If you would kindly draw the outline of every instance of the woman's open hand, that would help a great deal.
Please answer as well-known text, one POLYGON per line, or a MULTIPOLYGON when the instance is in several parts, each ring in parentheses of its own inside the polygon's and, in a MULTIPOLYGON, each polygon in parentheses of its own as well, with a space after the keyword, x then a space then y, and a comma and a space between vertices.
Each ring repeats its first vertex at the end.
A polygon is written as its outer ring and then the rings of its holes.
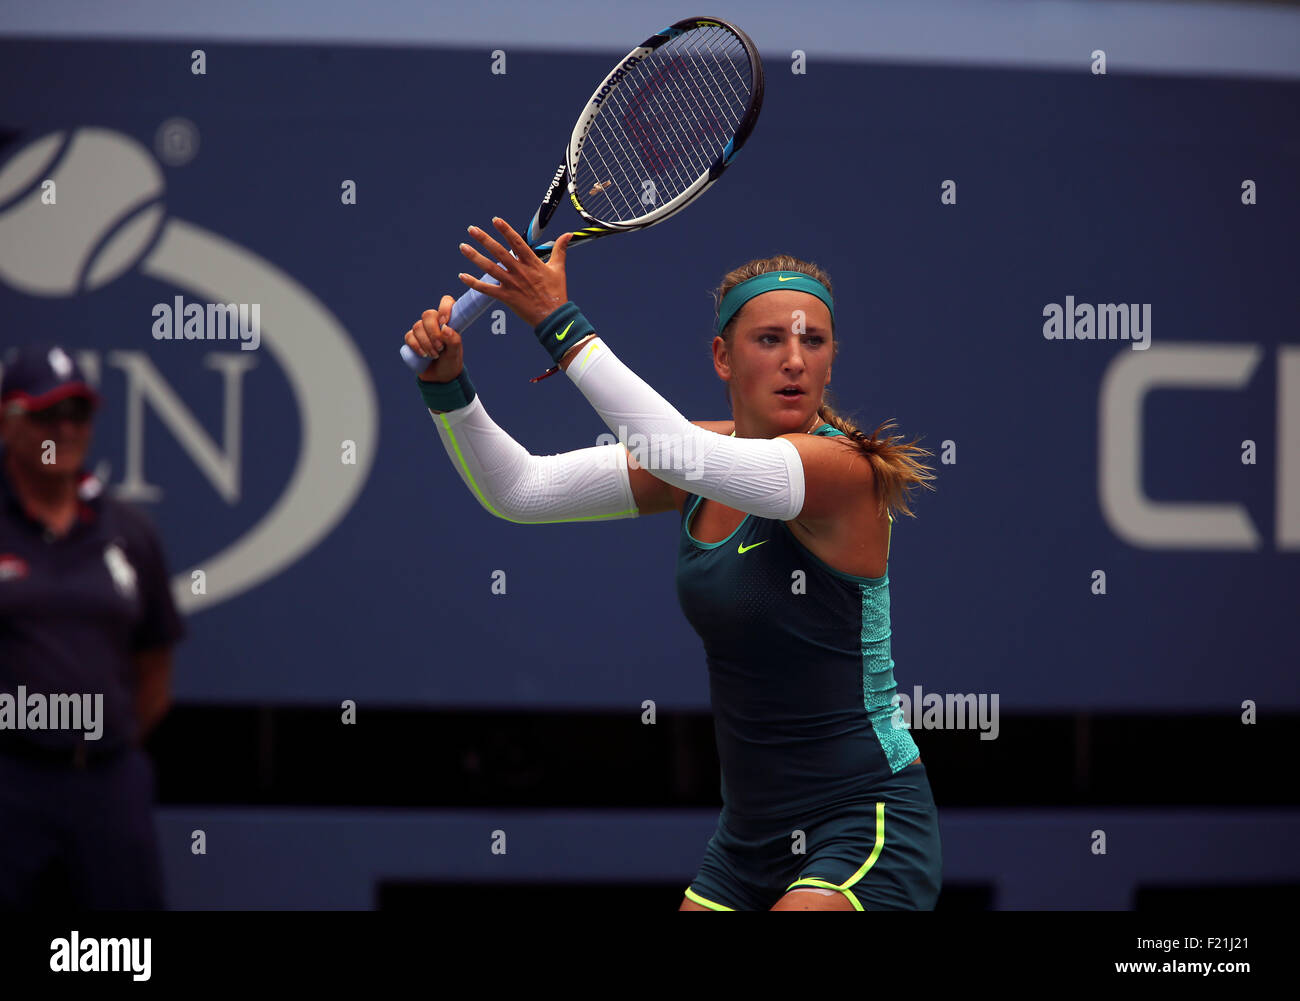
POLYGON ((534 327, 568 300, 565 267, 567 246, 574 234, 565 232, 556 240, 549 262, 543 263, 519 234, 502 219, 494 217, 493 224, 509 245, 509 250, 485 231, 471 225, 468 231, 496 260, 491 260, 471 245, 464 243, 460 245, 461 252, 480 269, 500 282, 499 286, 488 284, 468 274, 459 274, 460 280, 470 287, 505 304, 525 322, 534 327))

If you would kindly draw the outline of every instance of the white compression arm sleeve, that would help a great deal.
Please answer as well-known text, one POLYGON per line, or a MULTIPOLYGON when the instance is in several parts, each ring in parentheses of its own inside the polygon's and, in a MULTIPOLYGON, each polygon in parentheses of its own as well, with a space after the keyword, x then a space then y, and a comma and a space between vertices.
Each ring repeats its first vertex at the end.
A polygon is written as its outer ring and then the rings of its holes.
POLYGON ((480 503, 493 515, 514 523, 529 524, 632 518, 638 515, 629 480, 626 451, 620 443, 595 446, 555 455, 534 456, 491 420, 477 394, 468 406, 440 414, 430 412, 448 454, 461 477, 480 503))
POLYGON ((565 371, 620 440, 628 442, 633 457, 660 479, 676 487, 760 517, 785 521, 797 517, 804 504, 805 482, 802 460, 795 446, 787 438, 755 439, 725 436, 694 426, 657 392, 619 360, 598 336, 585 343, 565 371), (648 450, 648 462, 638 452, 643 444, 648 450))

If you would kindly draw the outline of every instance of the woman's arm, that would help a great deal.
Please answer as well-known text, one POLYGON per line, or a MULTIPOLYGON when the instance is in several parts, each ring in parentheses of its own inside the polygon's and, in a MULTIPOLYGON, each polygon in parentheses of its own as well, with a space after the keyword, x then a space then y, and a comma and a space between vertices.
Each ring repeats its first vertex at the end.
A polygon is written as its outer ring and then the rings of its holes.
MULTIPOLYGON (((787 521, 798 517, 804 508, 805 479, 800 451, 788 435, 771 439, 732 437, 711 433, 689 422, 666 400, 621 362, 598 336, 586 344, 566 372, 611 430, 618 428, 651 444, 661 458, 654 474, 675 487, 764 518, 787 521)), ((539 338, 552 323, 567 321, 567 309, 589 328, 571 302, 539 326, 539 338)))
MULTIPOLYGON (((688 492, 661 479, 638 464, 630 452, 627 457, 630 483, 637 506, 641 516, 674 510, 680 512, 688 492)), ((723 435, 730 435, 734 429, 734 421, 692 421, 695 426, 723 435)))
POLYGON ((874 498, 874 472, 866 457, 840 440, 796 432, 769 439, 731 437, 708 433, 686 421, 671 404, 631 370, 597 336, 586 345, 566 372, 610 428, 627 428, 627 433, 657 442, 685 461, 668 463, 655 474, 679 488, 760 517, 778 520, 837 524, 847 517, 856 522, 864 498, 874 498))
POLYGON ((617 443, 547 456, 535 456, 494 423, 487 413, 463 366, 463 345, 459 333, 447 324, 454 301, 445 295, 438 310, 427 310, 406 335, 407 345, 434 363, 416 382, 452 464, 477 501, 494 516, 519 524, 533 524, 637 517, 638 510, 631 486, 625 449, 617 443))
MULTIPOLYGON (((627 459, 630 486, 639 514, 643 516, 671 511, 680 511, 688 492, 661 479, 637 463, 634 457, 628 452, 627 459)), ((735 428, 734 420, 717 421, 693 421, 694 426, 722 435, 731 435, 735 428)), ((560 362, 561 369, 566 370, 578 354, 579 348, 596 335, 592 334, 586 337, 567 352, 560 362)))
MULTIPOLYGON (((451 410, 450 415, 432 413, 448 455, 467 487, 491 514, 516 523, 531 524, 588 520, 614 520, 680 510, 687 492, 664 481, 639 465, 623 445, 617 443, 586 448, 550 456, 534 456, 502 430, 482 411, 476 415, 451 410)), ((735 427, 731 421, 695 422, 697 426, 719 434, 729 434, 735 427)), ((482 405, 476 394, 473 404, 482 405)))
MULTIPOLYGON (((492 422, 484 410, 468 421, 471 404, 482 404, 464 372, 462 344, 458 332, 445 325, 452 302, 448 295, 438 311, 427 310, 405 339, 414 351, 438 361, 419 379, 422 389, 446 449, 463 482, 490 513, 517 523, 616 519, 680 509, 687 492, 670 485, 641 467, 621 445, 597 446, 553 456, 534 456, 492 422), (538 497, 539 483, 568 483, 574 497, 538 497), (439 404, 436 400, 457 398, 455 406, 439 404)), ((732 421, 696 422, 702 428, 728 435, 735 428, 732 421)), ((559 364, 567 368, 585 339, 568 350, 559 364)))
POLYGON ((786 521, 798 518, 837 521, 859 489, 872 487, 873 472, 865 457, 855 462, 842 445, 814 435, 789 434, 769 439, 743 439, 712 434, 692 425, 673 406, 618 359, 567 296, 565 270, 569 233, 557 238, 549 262, 542 263, 525 242, 506 222, 494 217, 493 222, 515 254, 474 226, 469 233, 498 259, 492 262, 465 243, 461 251, 501 284, 491 286, 465 273, 460 276, 465 285, 504 303, 533 326, 540 342, 555 360, 563 354, 569 363, 564 370, 612 430, 624 429, 654 443, 662 456, 666 448, 674 459, 657 467, 654 475, 686 493, 693 493, 760 517, 786 521), (564 341, 571 337, 579 341, 577 352, 564 341))
POLYGON ((430 411, 445 449, 463 482, 484 508, 498 518, 520 524, 532 524, 637 518, 639 511, 631 486, 625 448, 618 443, 595 446, 554 455, 535 456, 494 423, 484 408, 480 397, 473 390, 468 405, 441 414, 430 411))

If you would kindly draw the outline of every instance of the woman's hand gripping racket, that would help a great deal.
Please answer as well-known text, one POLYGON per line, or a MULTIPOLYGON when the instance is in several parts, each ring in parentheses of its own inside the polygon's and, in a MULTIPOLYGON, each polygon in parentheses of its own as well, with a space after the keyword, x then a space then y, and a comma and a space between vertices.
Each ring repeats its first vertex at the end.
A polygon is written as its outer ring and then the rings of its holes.
MULTIPOLYGON (((682 210, 718 180, 750 135, 763 105, 764 75, 758 51, 744 31, 720 19, 699 17, 681 20, 650 37, 618 63, 597 88, 575 124, 563 162, 555 171, 523 238, 542 261, 548 261, 554 244, 541 238, 567 189, 571 202, 588 225, 574 232, 569 247, 615 233, 649 228, 682 210)), ((472 288, 456 300, 447 325, 461 333, 488 308, 494 299, 472 288)), ((417 375, 426 371, 431 362, 403 344, 402 358, 417 375)), ((481 282, 499 284, 493 276, 484 273, 481 282)))

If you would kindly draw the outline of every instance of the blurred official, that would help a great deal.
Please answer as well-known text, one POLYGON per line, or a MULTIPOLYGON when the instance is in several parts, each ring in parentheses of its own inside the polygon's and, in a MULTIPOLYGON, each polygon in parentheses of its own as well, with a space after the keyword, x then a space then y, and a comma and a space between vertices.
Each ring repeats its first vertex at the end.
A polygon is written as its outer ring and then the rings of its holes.
POLYGON ((154 529, 142 513, 105 495, 101 482, 84 469, 98 398, 69 354, 57 345, 18 348, 4 357, 0 388, 0 909, 157 909, 165 906, 153 813, 155 772, 140 744, 169 708, 172 647, 185 633, 170 594, 166 564, 154 529))

